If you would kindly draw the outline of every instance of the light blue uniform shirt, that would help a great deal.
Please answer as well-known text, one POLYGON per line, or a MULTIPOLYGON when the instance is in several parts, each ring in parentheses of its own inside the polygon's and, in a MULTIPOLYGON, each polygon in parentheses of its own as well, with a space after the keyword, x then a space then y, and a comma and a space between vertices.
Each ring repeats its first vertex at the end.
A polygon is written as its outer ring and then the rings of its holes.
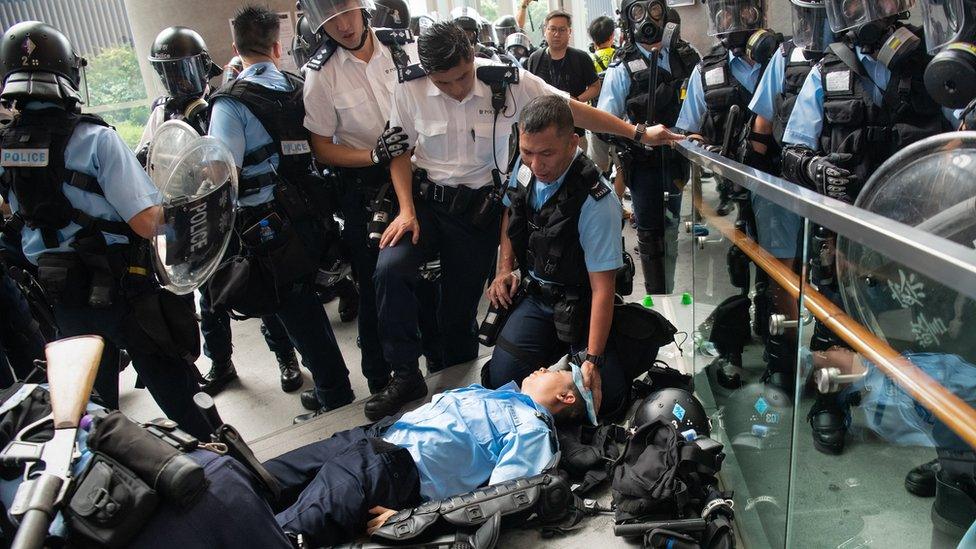
POLYGON ((548 465, 555 452, 555 435, 551 428, 552 418, 547 410, 519 391, 518 386, 513 382, 492 391, 477 384, 435 395, 430 403, 405 414, 385 432, 383 439, 408 450, 417 466, 420 478, 420 495, 426 500, 436 500, 471 491, 481 486, 538 474, 548 465))
MULTIPOLYGON (((238 167, 242 167, 244 156, 272 142, 271 137, 257 118, 244 104, 230 98, 225 97, 217 99, 213 106, 210 123, 209 134, 221 140, 231 151, 238 167)), ((238 79, 250 81, 276 91, 290 91, 292 88, 285 76, 270 62, 263 62, 249 66, 239 74, 238 79)), ((279 155, 276 153, 258 165, 245 167, 241 170, 243 178, 271 173, 275 171, 279 163, 279 155)), ((257 206, 273 200, 273 184, 261 188, 258 192, 246 197, 238 197, 239 206, 257 206)))
MULTIPOLYGON (((684 101, 675 126, 679 129, 692 133, 699 132, 707 109, 705 101, 701 75, 701 63, 693 69, 689 78, 685 101, 684 101)), ((733 77, 751 93, 755 90, 762 70, 762 65, 758 63, 751 65, 741 57, 735 57, 732 52, 728 52, 729 64, 733 77)))
MULTIPOLYGON (((824 91, 821 71, 816 66, 808 75, 798 95, 789 121, 784 132, 783 144, 803 145, 815 151, 819 150, 819 139, 823 126, 824 91)), ((878 106, 882 105, 884 90, 887 88, 891 73, 884 64, 870 56, 861 52, 860 48, 856 46, 856 53, 871 81, 862 83, 870 91, 873 102, 878 106)), ((943 114, 954 128, 958 128, 959 122, 955 112, 949 109, 943 109, 943 114)), ((855 72, 855 77, 861 78, 855 72)))
MULTIPOLYGON (((127 221, 147 208, 160 204, 161 199, 158 191, 132 152, 113 129, 88 123, 79 123, 65 148, 65 165, 67 169, 95 177, 104 196, 81 190, 66 183, 62 184, 62 191, 73 207, 93 217, 111 221, 127 221)), ((36 264, 38 256, 47 251, 67 252, 74 251, 70 246, 81 227, 73 222, 56 233, 60 244, 57 248, 46 248, 40 231, 23 227, 21 242, 25 256, 31 263, 36 264)), ((103 233, 108 245, 128 243, 126 236, 103 233)), ((12 189, 8 198, 12 212, 19 212, 19 204, 12 189)), ((53 103, 36 103, 27 104, 27 109, 37 109, 55 107, 53 103)), ((0 166, 0 175, 5 171, 0 166)))
MULTIPOLYGON (((622 252, 622 243, 620 235, 620 220, 622 216, 622 207, 615 193, 610 192, 599 201, 588 195, 582 207, 578 224, 578 230, 588 272, 600 272, 616 270, 623 265, 622 252)), ((561 188, 569 168, 554 183, 546 183, 535 179, 530 198, 530 206, 538 212, 542 207, 561 188)), ((523 164, 519 158, 514 168, 509 183, 509 188, 515 188, 519 185, 518 176, 523 164)), ((511 202, 506 194, 504 200, 505 206, 510 206, 511 202)), ((530 271, 531 275, 538 280, 548 282, 538 277, 530 271)), ((526 166, 525 171, 531 174, 526 166)), ((577 157, 582 151, 577 151, 577 157)))
MULTIPOLYGON (((619 118, 623 118, 626 113, 626 101, 632 83, 630 73, 624 62, 608 67, 605 72, 604 81, 598 101, 597 108, 610 113, 619 118)), ((666 70, 670 75, 669 48, 662 48, 658 62, 659 69, 666 70)), ((637 46, 649 67, 651 52, 638 44, 637 46)))
MULTIPOLYGON (((774 120, 776 113, 776 98, 782 94, 787 60, 782 54, 781 50, 777 50, 767 67, 755 91, 749 106, 751 111, 769 121, 774 120)), ((799 47, 792 51, 802 51, 799 47)))

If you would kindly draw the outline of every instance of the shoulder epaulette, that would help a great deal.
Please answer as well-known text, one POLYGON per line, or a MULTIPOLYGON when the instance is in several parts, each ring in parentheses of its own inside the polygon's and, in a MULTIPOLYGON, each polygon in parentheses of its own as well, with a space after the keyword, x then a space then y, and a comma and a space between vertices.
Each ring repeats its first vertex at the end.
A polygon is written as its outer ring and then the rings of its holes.
POLYGON ((373 30, 380 42, 388 46, 396 44, 399 45, 403 45, 414 41, 413 33, 408 29, 399 29, 377 28, 373 30))
POLYGON ((588 191, 590 196, 597 201, 601 200, 610 194, 612 188, 600 177, 588 191))
POLYGON ((400 83, 408 82, 414 80, 427 76, 427 72, 418 62, 417 64, 409 65, 401 69, 398 69, 398 78, 400 83))
POLYGON ((305 65, 308 70, 319 71, 331 57, 335 54, 338 49, 338 45, 331 39, 324 39, 320 46, 305 65))

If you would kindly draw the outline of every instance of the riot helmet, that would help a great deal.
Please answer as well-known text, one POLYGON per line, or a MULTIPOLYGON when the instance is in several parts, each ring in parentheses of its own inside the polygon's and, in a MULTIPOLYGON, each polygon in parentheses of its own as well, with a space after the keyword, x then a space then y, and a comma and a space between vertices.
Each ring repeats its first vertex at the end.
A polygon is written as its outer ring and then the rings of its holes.
POLYGON ((409 28, 414 36, 419 36, 428 30, 436 22, 435 18, 429 15, 421 15, 417 16, 411 16, 410 21, 409 28))
POLYGON ((468 35, 469 39, 473 45, 479 42, 479 38, 482 18, 475 9, 468 7, 458 7, 451 11, 451 20, 463 30, 468 35))
POLYGON ((165 90, 172 97, 177 98, 202 96, 205 92, 210 79, 221 74, 222 70, 212 60, 202 37, 194 30, 180 26, 173 26, 165 29, 158 34, 150 49, 149 62, 158 75, 165 90))
POLYGON ((510 54, 520 61, 530 55, 533 49, 533 46, 531 40, 525 33, 518 32, 508 36, 505 42, 505 50, 510 54))
POLYGON ((305 65, 318 48, 321 42, 321 36, 312 29, 311 25, 305 15, 300 15, 297 22, 295 34, 293 38, 290 53, 297 67, 301 67, 305 65))
POLYGON ((955 109, 967 107, 976 97, 976 48, 973 44, 976 39, 976 9, 969 0, 921 0, 926 42, 928 53, 935 56, 926 67, 924 78, 927 90, 934 100, 946 107, 955 109))
POLYGON ((822 53, 835 39, 834 35, 827 20, 826 10, 823 0, 791 0, 792 14, 793 42, 795 46, 812 53, 822 53))
POLYGON ((3 86, 0 96, 6 102, 29 99, 59 101, 73 104, 82 102, 80 92, 81 72, 87 61, 76 54, 68 38, 55 28, 37 21, 25 21, 11 27, 3 34, 3 42, 0 46, 0 76, 3 86))
POLYGON ((482 18, 478 27, 478 40, 480 44, 491 46, 496 46, 498 42, 494 27, 491 22, 486 19, 482 18))
POLYGON ((371 25, 375 28, 405 29, 409 28, 411 19, 408 4, 403 0, 375 0, 376 6, 372 13, 371 25))
POLYGON ((312 29, 316 32, 320 31, 324 23, 336 16, 348 11, 357 10, 362 10, 365 18, 369 16, 369 12, 375 9, 375 5, 373 0, 298 0, 299 7, 307 19, 312 29))
POLYGON ((711 431, 711 422, 701 403, 693 394, 686 390, 677 388, 667 388, 655 392, 646 397, 638 406, 631 424, 632 429, 657 421, 673 425, 680 434, 693 430, 697 436, 708 436, 711 431))
POLYGON ((504 15, 495 20, 493 24, 495 36, 497 40, 497 44, 504 46, 507 42, 508 37, 521 31, 513 15, 504 15))
POLYGON ((661 42, 663 48, 671 48, 676 46, 679 36, 679 24, 673 21, 672 11, 668 6, 665 0, 624 0, 621 5, 620 12, 620 25, 627 35, 631 42, 638 43, 653 44, 661 42))
POLYGON ((719 38, 723 45, 730 50, 737 56, 745 55, 747 45, 757 31, 764 31, 766 24, 766 5, 765 0, 707 0, 706 4, 709 20, 708 35, 719 38))
POLYGON ((914 5, 914 0, 825 0, 828 21, 833 32, 839 35, 844 34, 854 45, 859 46, 864 53, 874 53, 880 50, 886 38, 890 38, 890 31, 894 21, 906 14, 914 5))

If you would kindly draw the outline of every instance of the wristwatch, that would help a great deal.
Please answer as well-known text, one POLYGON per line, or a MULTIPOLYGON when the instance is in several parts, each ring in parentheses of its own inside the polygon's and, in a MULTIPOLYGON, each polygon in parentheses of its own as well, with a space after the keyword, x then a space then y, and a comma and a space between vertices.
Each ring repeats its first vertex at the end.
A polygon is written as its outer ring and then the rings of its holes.
POLYGON ((602 368, 605 362, 605 355, 597 355, 589 354, 587 350, 583 350, 578 353, 577 359, 581 365, 588 361, 598 368, 602 368))
POLYGON ((645 123, 638 123, 635 130, 634 141, 641 142, 643 137, 646 133, 647 128, 645 123))

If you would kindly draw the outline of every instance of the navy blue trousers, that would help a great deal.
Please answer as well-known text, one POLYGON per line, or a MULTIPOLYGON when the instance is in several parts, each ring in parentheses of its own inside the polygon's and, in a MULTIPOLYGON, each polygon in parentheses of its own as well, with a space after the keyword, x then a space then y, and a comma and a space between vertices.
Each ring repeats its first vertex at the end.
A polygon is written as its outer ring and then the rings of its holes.
MULTIPOLYGON (((486 380, 492 388, 498 388, 509 382, 519 383, 535 370, 552 365, 564 355, 577 352, 582 349, 575 349, 559 340, 556 334, 552 307, 535 296, 529 296, 522 300, 511 313, 499 336, 499 340, 504 339, 508 344, 496 344, 490 361, 486 366, 488 375, 486 380), (518 349, 518 354, 502 348, 510 344, 518 349)), ((631 384, 619 362, 616 350, 608 343, 605 354, 606 362, 600 369, 603 398, 599 416, 612 416, 628 403, 631 384)))
POLYGON ((421 236, 419 244, 414 245, 409 234, 401 239, 397 245, 380 250, 375 277, 380 331, 384 356, 394 367, 415 362, 423 352, 418 322, 421 306, 416 293, 419 265, 438 253, 441 260, 440 300, 437 309, 437 317, 444 343, 443 358, 445 367, 473 360, 478 355, 477 318, 478 306, 496 257, 499 240, 500 218, 485 229, 476 228, 464 220, 422 200, 416 200, 416 207, 421 236))
POLYGON ((276 477, 282 488, 281 509, 275 519, 285 532, 302 534, 316 546, 329 546, 351 540, 365 531, 366 524, 371 517, 368 511, 375 506, 397 509, 409 508, 420 504, 420 482, 416 465, 406 449, 387 443, 378 437, 375 429, 360 427, 336 433, 330 438, 289 452, 264 464, 270 473, 276 477))
POLYGON ((44 359, 44 349, 45 341, 37 322, 32 316, 29 305, 17 285, 4 273, 0 273, 0 388, 7 388, 15 382, 14 378, 23 379, 33 370, 33 360, 44 359))
POLYGON ((642 231, 648 231, 658 236, 663 236, 667 227, 677 224, 680 217, 682 194, 674 184, 675 172, 681 169, 678 165, 648 166, 638 162, 631 162, 626 169, 626 186, 630 191, 637 228, 642 231), (666 204, 664 196, 665 191, 670 194, 666 204))

